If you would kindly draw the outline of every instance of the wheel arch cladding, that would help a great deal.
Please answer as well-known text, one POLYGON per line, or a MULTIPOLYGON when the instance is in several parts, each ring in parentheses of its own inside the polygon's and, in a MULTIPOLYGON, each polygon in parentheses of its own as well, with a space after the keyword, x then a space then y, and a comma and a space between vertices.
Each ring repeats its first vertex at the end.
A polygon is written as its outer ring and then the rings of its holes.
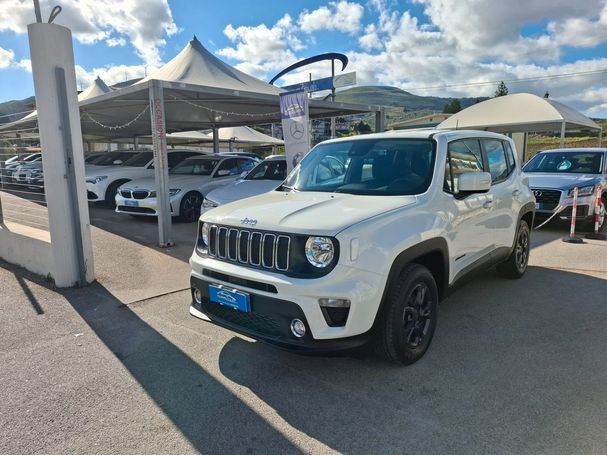
POLYGON ((449 270, 449 255, 447 241, 443 238, 438 237, 424 241, 417 244, 400 253, 394 260, 390 270, 378 312, 376 316, 376 323, 380 318, 388 292, 394 281, 400 274, 407 264, 416 263, 425 266, 433 275, 438 289, 440 301, 444 298, 448 290, 449 270))

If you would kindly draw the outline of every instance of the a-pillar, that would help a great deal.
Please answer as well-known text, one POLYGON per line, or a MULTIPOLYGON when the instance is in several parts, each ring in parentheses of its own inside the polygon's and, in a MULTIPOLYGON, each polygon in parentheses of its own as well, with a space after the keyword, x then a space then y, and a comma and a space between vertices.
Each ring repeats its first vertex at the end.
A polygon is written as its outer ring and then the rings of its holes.
POLYGON ((157 210, 159 245, 161 247, 167 247, 173 245, 172 238, 171 209, 170 210, 169 189, 168 160, 166 140, 165 113, 163 93, 163 88, 160 81, 152 79, 149 83, 150 112, 155 176, 157 199, 157 210))
POLYGON ((36 100, 45 182, 45 188, 53 262, 52 277, 58 287, 82 286, 94 281, 94 268, 84 169, 84 156, 78 103, 71 31, 65 27, 44 23, 28 24, 29 43, 36 100))

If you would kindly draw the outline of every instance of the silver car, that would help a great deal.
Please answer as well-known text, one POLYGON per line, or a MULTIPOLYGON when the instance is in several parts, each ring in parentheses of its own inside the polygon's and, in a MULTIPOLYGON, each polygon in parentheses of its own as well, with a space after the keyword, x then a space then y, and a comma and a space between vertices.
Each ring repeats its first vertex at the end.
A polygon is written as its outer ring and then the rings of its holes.
POLYGON ((561 220, 571 220, 574 188, 578 188, 576 223, 581 221, 582 229, 594 230, 596 197, 598 185, 602 189, 599 213, 599 229, 605 229, 605 208, 607 204, 607 149, 601 148, 570 148, 544 151, 539 152, 523 167, 523 171, 529 180, 529 186, 533 190, 536 200, 536 217, 547 217, 552 215, 557 207, 562 206, 566 208, 557 215, 561 220))

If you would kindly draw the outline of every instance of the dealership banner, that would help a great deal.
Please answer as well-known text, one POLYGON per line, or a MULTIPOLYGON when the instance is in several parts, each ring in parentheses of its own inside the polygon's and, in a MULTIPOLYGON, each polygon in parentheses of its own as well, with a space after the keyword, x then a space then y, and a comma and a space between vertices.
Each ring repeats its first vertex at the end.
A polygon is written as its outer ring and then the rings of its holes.
POLYGON ((287 163, 287 171, 290 172, 304 156, 308 153, 310 146, 308 99, 305 91, 298 91, 296 92, 288 92, 280 94, 280 105, 283 133, 287 163))

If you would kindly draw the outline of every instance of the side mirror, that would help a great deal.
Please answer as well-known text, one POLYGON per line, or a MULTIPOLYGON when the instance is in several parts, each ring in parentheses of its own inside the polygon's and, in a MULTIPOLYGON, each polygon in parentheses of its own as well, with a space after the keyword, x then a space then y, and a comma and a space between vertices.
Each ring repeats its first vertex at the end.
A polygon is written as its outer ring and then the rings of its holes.
POLYGON ((226 176, 230 175, 230 171, 226 169, 222 169, 224 170, 218 170, 217 172, 217 176, 220 177, 226 176))
POLYGON ((245 178, 248 173, 248 171, 244 171, 240 174, 240 178, 243 179, 245 178))
POLYGON ((114 161, 113 160, 113 165, 119 165, 123 164, 123 161, 119 159, 114 161))
POLYGON ((459 193, 483 193, 490 190, 492 181, 491 174, 486 172, 467 172, 459 175, 459 187, 458 189, 459 193))

